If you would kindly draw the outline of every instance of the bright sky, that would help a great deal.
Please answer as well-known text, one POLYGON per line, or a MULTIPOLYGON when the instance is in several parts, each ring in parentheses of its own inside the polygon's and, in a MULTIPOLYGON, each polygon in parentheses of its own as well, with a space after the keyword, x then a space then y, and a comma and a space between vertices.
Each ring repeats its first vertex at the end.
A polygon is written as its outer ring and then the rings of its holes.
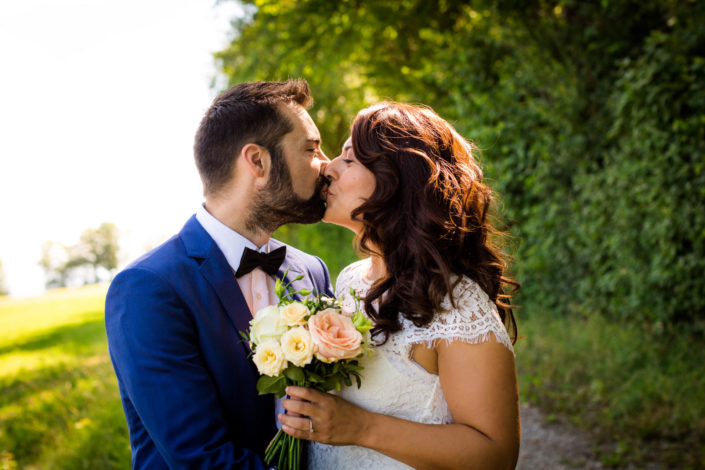
POLYGON ((229 20, 242 12, 234 1, 216 5, 214 0, 26 0, 0 2, 0 208, 0 253, 7 284, 13 297, 42 293, 45 275, 38 265, 42 243, 48 240, 74 244, 83 230, 111 221, 121 229, 122 265, 177 232, 202 200, 201 186, 193 160, 192 141, 199 120, 217 92, 209 86, 217 73, 211 53, 223 48, 229 40, 229 20))

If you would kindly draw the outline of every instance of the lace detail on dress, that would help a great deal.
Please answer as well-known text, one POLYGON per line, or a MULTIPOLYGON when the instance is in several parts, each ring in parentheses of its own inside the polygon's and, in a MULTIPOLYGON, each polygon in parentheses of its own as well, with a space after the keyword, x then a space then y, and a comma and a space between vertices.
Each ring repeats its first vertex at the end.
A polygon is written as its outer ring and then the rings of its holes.
MULTIPOLYGON (((437 315, 427 327, 417 327, 411 322, 402 318, 402 330, 389 335, 387 342, 377 347, 372 357, 362 359, 362 387, 345 387, 338 393, 341 397, 367 410, 417 422, 432 424, 445 424, 454 422, 441 388, 439 377, 426 371, 411 358, 411 351, 414 344, 436 345, 438 341, 462 341, 473 344, 489 341, 493 335, 497 341, 512 350, 511 342, 500 320, 496 307, 478 285, 467 277, 463 277, 454 289, 455 308, 447 298, 442 305, 445 311, 437 315)), ((408 469, 408 466, 370 449, 354 446, 330 446, 312 442, 309 448, 309 469, 408 469)), ((347 266, 340 274, 336 283, 336 295, 342 302, 343 311, 353 313, 356 304, 349 291, 352 287, 362 298, 366 295, 372 283, 367 277, 371 260, 365 259, 347 266)))
POLYGON ((438 341, 445 341, 449 343, 458 340, 471 344, 475 344, 490 341, 492 336, 499 342, 504 345, 513 352, 512 343, 500 317, 496 306, 478 284, 467 277, 463 277, 452 291, 456 306, 454 308, 448 296, 441 304, 444 311, 436 316, 427 327, 416 327, 410 320, 402 319, 402 326, 404 331, 408 332, 405 336, 405 341, 414 344, 422 343, 430 347, 435 347, 438 341))
MULTIPOLYGON (((410 321, 402 317, 402 331, 390 336, 390 340, 398 343, 423 344, 431 348, 436 346, 438 341, 452 342, 457 340, 472 344, 476 344, 489 341, 493 338, 513 351, 512 343, 500 317, 496 306, 476 282, 464 276, 457 284, 453 291, 455 307, 451 304, 450 298, 446 297, 441 305, 444 310, 435 317, 430 324, 424 327, 417 327, 410 321)), ((367 276, 371 261, 367 258, 347 266, 340 274, 336 283, 336 297, 342 300, 343 311, 353 313, 356 304, 349 293, 351 287, 363 298, 373 283, 367 276)))

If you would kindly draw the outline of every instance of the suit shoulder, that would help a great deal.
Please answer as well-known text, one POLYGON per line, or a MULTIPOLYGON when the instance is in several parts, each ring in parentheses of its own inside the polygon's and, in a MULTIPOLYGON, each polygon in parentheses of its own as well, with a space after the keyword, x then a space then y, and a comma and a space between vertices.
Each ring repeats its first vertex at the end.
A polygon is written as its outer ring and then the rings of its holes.
POLYGON ((287 255, 290 259, 295 260, 298 266, 304 266, 310 270, 317 270, 322 268, 327 271, 327 268, 325 264, 319 257, 305 252, 291 245, 282 242, 278 240, 272 239, 272 248, 277 248, 281 246, 286 246, 287 255))
POLYGON ((276 240, 272 240, 280 245, 285 246, 287 250, 287 254, 303 259, 314 260, 316 257, 293 246, 276 240))
POLYGON ((172 270, 176 265, 184 260, 186 256, 183 244, 177 234, 165 242, 136 259, 123 269, 126 271, 136 269, 140 269, 157 273, 168 272, 172 270))

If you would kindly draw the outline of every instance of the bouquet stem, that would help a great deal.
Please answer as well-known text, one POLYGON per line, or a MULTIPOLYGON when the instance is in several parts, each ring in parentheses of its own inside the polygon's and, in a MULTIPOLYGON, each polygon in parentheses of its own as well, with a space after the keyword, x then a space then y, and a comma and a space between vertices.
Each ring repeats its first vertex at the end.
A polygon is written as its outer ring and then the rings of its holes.
POLYGON ((301 466, 301 458, 303 442, 299 439, 292 437, 285 433, 280 429, 265 450, 265 462, 269 465, 276 465, 279 470, 300 470, 301 466))

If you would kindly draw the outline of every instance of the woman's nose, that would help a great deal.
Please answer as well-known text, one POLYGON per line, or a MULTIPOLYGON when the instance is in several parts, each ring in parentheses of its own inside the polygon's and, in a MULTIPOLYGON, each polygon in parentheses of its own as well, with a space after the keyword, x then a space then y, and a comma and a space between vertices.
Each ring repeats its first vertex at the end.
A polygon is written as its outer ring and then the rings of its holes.
POLYGON ((338 157, 326 164, 325 169, 323 173, 326 178, 331 179, 335 179, 337 176, 337 170, 336 172, 337 165, 340 160, 340 157, 338 157))

